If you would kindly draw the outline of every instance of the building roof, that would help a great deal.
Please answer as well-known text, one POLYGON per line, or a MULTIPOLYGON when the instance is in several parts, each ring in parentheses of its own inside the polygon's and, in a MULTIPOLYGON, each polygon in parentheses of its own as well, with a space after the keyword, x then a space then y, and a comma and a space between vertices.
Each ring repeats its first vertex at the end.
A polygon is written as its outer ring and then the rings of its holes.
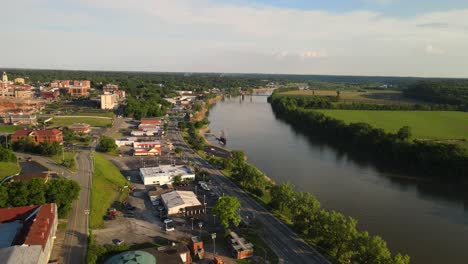
POLYGON ((243 237, 239 237, 236 232, 231 232, 230 234, 231 240, 230 238, 231 244, 231 245, 235 250, 239 252, 253 249, 253 244, 247 242, 243 237))
POLYGON ((3 229, 9 230, 9 232, 13 232, 11 228, 15 228, 16 231, 14 239, 10 245, 20 245, 24 244, 29 245, 40 245, 43 249, 46 244, 55 219, 56 209, 56 204, 46 204, 39 206, 28 206, 9 208, 0 208, 0 226, 3 226, 3 229), (16 224, 15 226, 10 223, 18 220, 22 225, 18 231, 16 224))
MULTIPOLYGON (((152 167, 140 168, 140 174, 144 177, 174 177, 178 175, 193 175, 193 173, 188 167, 180 165, 179 166, 167 165, 161 165, 158 167, 152 167)), ((136 151, 139 149, 135 150, 136 151)))
POLYGON ((0 248, 0 258, 4 264, 25 264, 36 263, 39 261, 42 250, 41 246, 37 245, 27 246, 29 245, 20 245, 16 246, 8 247, 4 248, 0 248))
POLYGON ((31 173, 27 174, 20 174, 13 177, 13 180, 25 181, 29 181, 35 178, 39 178, 44 180, 45 182, 48 178, 48 173, 31 173))
POLYGON ((14 133, 14 136, 28 136, 32 133, 34 132, 36 134, 40 136, 55 136, 62 133, 60 130, 56 129, 47 129, 45 130, 19 130, 14 133))
POLYGON ((164 203, 167 207, 168 208, 172 208, 180 206, 194 206, 201 205, 196 196, 192 191, 174 191, 172 192, 166 193, 161 195, 161 197, 164 203))
POLYGON ((141 121, 140 125, 150 124, 154 125, 161 124, 161 120, 157 118, 142 118, 141 121))
POLYGON ((141 251, 127 251, 113 256, 106 261, 105 260, 105 264, 156 264, 156 258, 151 254, 147 252, 141 251))

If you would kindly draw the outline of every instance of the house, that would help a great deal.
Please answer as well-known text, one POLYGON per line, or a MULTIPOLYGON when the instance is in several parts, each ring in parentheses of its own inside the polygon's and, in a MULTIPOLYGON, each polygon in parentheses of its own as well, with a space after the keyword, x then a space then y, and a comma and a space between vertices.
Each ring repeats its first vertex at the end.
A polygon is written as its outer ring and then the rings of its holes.
POLYGON ((47 142, 51 143, 55 142, 62 143, 63 141, 63 132, 57 129, 47 129, 45 130, 21 130, 17 131, 12 135, 11 139, 13 142, 18 141, 25 138, 29 138, 36 144, 38 144, 42 142, 47 142))
POLYGON ((204 211, 202 205, 195 195, 192 191, 174 191, 162 194, 161 199, 164 205, 167 210, 167 215, 172 215, 181 213, 185 214, 186 208, 196 207, 200 208, 198 213, 203 213, 204 211))
POLYGON ((178 165, 177 166, 171 165, 161 165, 158 167, 154 167, 140 168, 140 176, 142 180, 145 185, 156 185, 173 184, 175 176, 181 176, 181 180, 195 180, 195 174, 191 170, 191 169, 186 166, 178 165))
POLYGON ((8 264, 20 264, 39 263, 43 264, 48 263, 50 258, 57 228, 58 223, 57 212, 57 206, 53 203, 48 204, 27 206, 20 207, 6 208, 0 208, 0 255, 1 263, 8 264))
POLYGON ((91 126, 89 124, 85 123, 75 123, 69 126, 68 125, 68 129, 76 133, 82 133, 86 134, 90 132, 91 130, 91 126))
POLYGON ((243 237, 238 236, 235 232, 231 232, 229 236, 228 237, 227 241, 233 255, 236 259, 243 259, 248 258, 253 256, 254 251, 253 247, 254 247, 252 243, 247 242, 243 237))

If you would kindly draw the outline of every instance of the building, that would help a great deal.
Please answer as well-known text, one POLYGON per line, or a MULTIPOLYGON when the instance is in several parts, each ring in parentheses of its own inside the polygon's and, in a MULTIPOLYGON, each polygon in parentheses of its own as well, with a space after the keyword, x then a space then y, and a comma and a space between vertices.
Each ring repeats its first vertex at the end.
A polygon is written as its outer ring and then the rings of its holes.
POLYGON ((21 173, 15 176, 10 180, 13 181, 30 181, 37 178, 41 179, 45 182, 47 182, 49 178, 49 173, 45 172, 43 173, 33 173, 25 174, 21 173))
POLYGON ((12 135, 11 139, 14 143, 14 141, 18 141, 25 138, 29 138, 36 144, 38 144, 42 142, 47 142, 51 143, 55 142, 62 143, 63 141, 63 132, 57 129, 48 129, 46 130, 21 130, 17 131, 12 135))
POLYGON ((137 137, 140 136, 147 136, 151 137, 154 136, 159 135, 160 131, 158 130, 144 130, 146 131, 132 130, 130 134, 137 137))
POLYGON ((66 80, 56 80, 52 82, 51 82, 49 86, 49 87, 54 88, 59 88, 62 93, 66 94, 70 94, 71 96, 78 97, 85 97, 89 95, 89 90, 91 87, 91 82, 88 80, 72 80, 74 81, 66 80))
POLYGON ((114 84, 107 84, 103 86, 103 93, 105 94, 110 93, 108 94, 113 94, 119 90, 119 86, 114 84))
POLYGON ((185 215, 191 215, 204 212, 202 204, 200 202, 192 191, 174 191, 162 194, 161 199, 164 205, 167 210, 167 215, 172 215, 182 213, 185 215), (194 213, 186 214, 187 209, 192 212, 191 208, 198 208, 199 211, 194 213))
POLYGON ((68 125, 68 129, 76 133, 82 133, 86 134, 90 132, 91 130, 91 126, 89 124, 85 123, 75 123, 69 126, 68 125))
POLYGON ((15 78, 14 81, 15 85, 16 84, 24 85, 25 83, 25 79, 23 78, 15 78))
POLYGON ((101 109, 113 109, 118 106, 118 95, 114 94, 103 94, 100 99, 101 101, 101 109))
POLYGON ((7 83, 8 83, 8 77, 6 73, 7 72, 3 72, 2 78, 2 82, 7 83))
POLYGON ((136 142, 136 140, 133 144, 134 149, 144 149, 157 148, 161 148, 161 145, 160 141, 148 141, 136 142))
POLYGON ((161 149, 159 148, 151 148, 149 149, 134 149, 134 156, 157 156, 161 155, 161 149))
POLYGON ((73 97, 87 97, 89 94, 89 87, 73 86, 68 88, 67 89, 67 93, 71 95, 73 97))
POLYGON ((26 264, 35 263, 44 264, 48 263, 51 254, 58 222, 57 213, 57 207, 54 203, 50 204, 9 208, 0 208, 0 255, 1 263, 8 264, 26 264))
POLYGON ((191 253, 198 259, 200 260, 203 259, 205 254, 204 249, 203 241, 198 236, 194 236, 191 238, 190 249, 191 253))
POLYGON ((143 249, 136 251, 128 251, 120 253, 111 257, 104 262, 104 264, 191 264, 192 262, 191 258, 190 251, 184 244, 179 243, 176 244, 154 248, 149 248, 143 249))
POLYGON ((45 91, 41 91, 39 95, 41 98, 46 99, 56 99, 60 94, 59 89, 53 88, 53 89, 45 91))
POLYGON ((195 174, 188 167, 184 166, 165 165, 161 165, 157 167, 140 168, 140 176, 145 186, 146 185, 156 185, 173 184, 175 176, 181 176, 181 180, 195 180, 195 174))
POLYGON ((234 257, 237 259, 243 259, 248 258, 253 256, 254 251, 253 247, 254 247, 252 243, 247 242, 243 237, 239 237, 235 232, 231 232, 229 236, 228 237, 228 244, 234 257))
POLYGON ((37 119, 36 115, 9 115, 2 117, 2 119, 3 123, 7 124, 20 125, 37 125, 37 119))
POLYGON ((137 138, 131 137, 127 138, 117 139, 115 139, 115 143, 118 147, 127 146, 133 146, 134 142, 137 141, 137 138))

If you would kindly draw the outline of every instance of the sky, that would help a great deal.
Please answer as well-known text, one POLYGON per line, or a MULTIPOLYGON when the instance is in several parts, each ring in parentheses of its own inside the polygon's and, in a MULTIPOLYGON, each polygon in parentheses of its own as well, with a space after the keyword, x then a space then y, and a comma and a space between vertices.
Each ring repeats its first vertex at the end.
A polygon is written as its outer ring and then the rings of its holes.
POLYGON ((468 77, 468 0, 462 0, 283 0, 45 0, 17 0, 1 2, 0 28, 0 68, 27 68, 185 72, 218 72, 308 74, 358 75, 441 77, 468 77))

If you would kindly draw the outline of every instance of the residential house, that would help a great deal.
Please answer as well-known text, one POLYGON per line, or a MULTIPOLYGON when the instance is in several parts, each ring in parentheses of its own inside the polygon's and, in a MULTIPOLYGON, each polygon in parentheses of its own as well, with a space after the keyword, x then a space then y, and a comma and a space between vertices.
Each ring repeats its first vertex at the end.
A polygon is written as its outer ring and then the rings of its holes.
POLYGON ((13 142, 18 141, 25 138, 29 138, 36 144, 38 144, 42 142, 47 142, 51 143, 55 142, 62 143, 63 141, 63 132, 57 129, 47 129, 45 130, 21 130, 17 131, 12 135, 11 139, 13 142))

